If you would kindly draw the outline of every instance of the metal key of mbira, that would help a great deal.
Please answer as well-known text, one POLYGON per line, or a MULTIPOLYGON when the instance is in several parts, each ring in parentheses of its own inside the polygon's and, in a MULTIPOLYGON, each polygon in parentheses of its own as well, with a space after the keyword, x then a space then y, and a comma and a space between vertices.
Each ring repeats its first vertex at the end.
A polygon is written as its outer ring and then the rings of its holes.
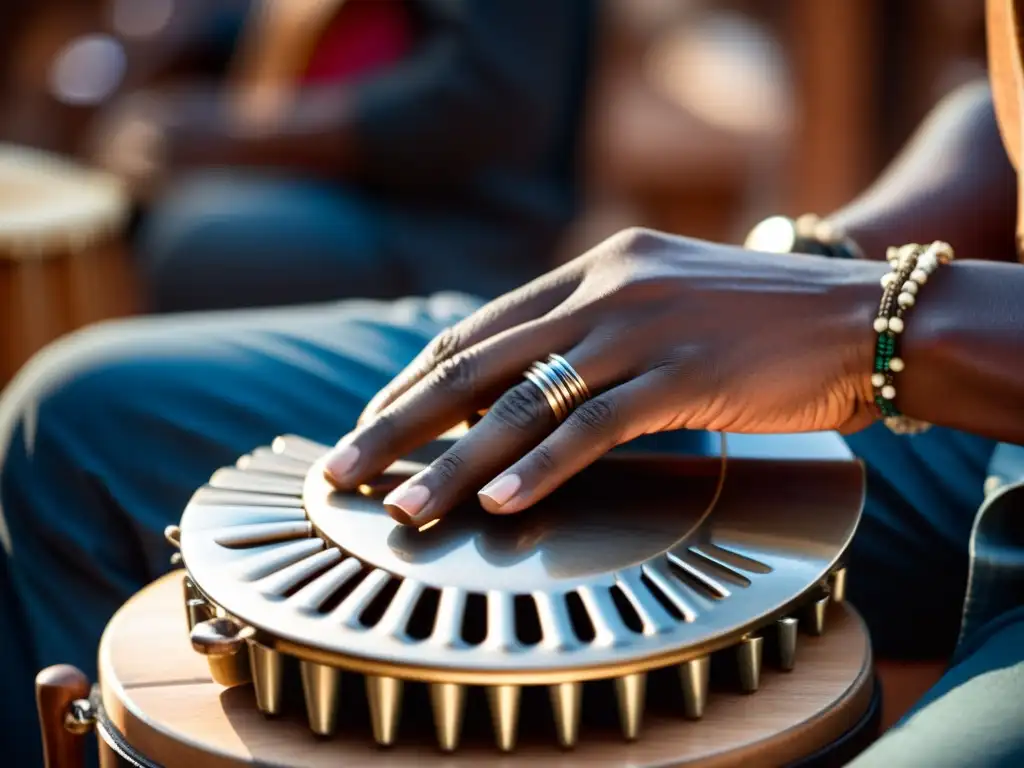
MULTIPOLYGON (((427 746, 446 761, 577 759, 596 764, 697 764, 715 757, 715 765, 789 764, 865 729, 877 704, 867 632, 854 609, 845 602, 845 554, 856 529, 864 497, 864 470, 856 460, 780 460, 611 453, 525 513, 497 517, 468 502, 425 531, 393 522, 381 503, 385 492, 445 449, 443 440, 391 468, 378 482, 350 493, 337 492, 323 476, 325 446, 287 435, 214 473, 167 534, 184 569, 174 592, 185 607, 179 644, 187 638, 191 659, 205 661, 221 701, 209 718, 264 723, 260 743, 276 735, 303 750, 310 765, 379 759, 388 765, 427 746)), ((109 731, 140 733, 139 702, 129 704, 102 677, 120 675, 112 640, 105 639, 93 711, 104 711, 109 731)), ((166 721, 162 730, 186 729, 166 721)))

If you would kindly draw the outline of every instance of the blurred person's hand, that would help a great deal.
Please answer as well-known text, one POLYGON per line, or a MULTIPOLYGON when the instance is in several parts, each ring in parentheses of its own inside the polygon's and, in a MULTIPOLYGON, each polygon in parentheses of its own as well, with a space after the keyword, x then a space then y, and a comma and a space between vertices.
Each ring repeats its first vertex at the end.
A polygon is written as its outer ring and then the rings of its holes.
POLYGON ((164 166, 164 136, 161 101, 155 94, 139 93, 120 99, 109 107, 99 116, 88 140, 88 150, 94 164, 124 179, 136 193, 151 186, 153 180, 161 174, 164 166))
POLYGON ((219 166, 243 166, 288 169, 310 174, 343 175, 352 164, 352 144, 348 128, 348 101, 343 90, 332 88, 307 88, 297 92, 243 95, 227 87, 195 85, 186 88, 139 92, 124 97, 106 110, 97 123, 89 144, 94 163, 124 178, 140 197, 154 193, 172 173, 189 168, 219 166))
POLYGON ((427 469, 398 487, 385 502, 396 519, 422 526, 482 487, 481 503, 491 512, 515 512, 530 506, 613 447, 645 434, 682 428, 751 433, 786 433, 837 429, 852 432, 872 422, 870 375, 874 353, 873 319, 881 293, 879 281, 889 265, 876 262, 772 255, 633 229, 613 237, 585 255, 486 306, 442 334, 368 405, 358 429, 340 442, 325 467, 330 481, 345 489, 370 480, 395 460, 489 405, 481 421, 427 469), (553 353, 561 353, 587 384, 593 396, 559 424, 540 388, 523 378, 524 370, 553 353))
POLYGON ((140 196, 146 196, 158 187, 174 171, 189 165, 215 164, 228 160, 227 135, 227 113, 224 96, 219 88, 192 87, 178 90, 137 92, 124 97, 108 108, 98 120, 90 142, 91 154, 97 165, 125 179, 140 196))

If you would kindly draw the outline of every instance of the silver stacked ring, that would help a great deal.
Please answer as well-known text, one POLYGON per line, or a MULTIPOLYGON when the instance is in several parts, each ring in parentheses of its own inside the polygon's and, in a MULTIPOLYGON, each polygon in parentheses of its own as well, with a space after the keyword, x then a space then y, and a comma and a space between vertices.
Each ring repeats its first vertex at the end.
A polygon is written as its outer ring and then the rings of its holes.
POLYGON ((559 422, 563 421, 568 415, 592 396, 584 380, 562 356, 552 353, 544 362, 535 362, 523 375, 540 389, 559 422))

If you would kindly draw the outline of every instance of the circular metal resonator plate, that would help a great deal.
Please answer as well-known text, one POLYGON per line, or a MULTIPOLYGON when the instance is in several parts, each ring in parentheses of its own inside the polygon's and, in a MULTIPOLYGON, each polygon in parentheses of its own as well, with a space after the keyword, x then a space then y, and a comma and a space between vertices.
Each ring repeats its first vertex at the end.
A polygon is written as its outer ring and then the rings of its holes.
POLYGON ((474 503, 455 511, 434 527, 420 531, 393 523, 381 504, 384 493, 442 451, 448 443, 440 440, 357 493, 338 493, 324 480, 321 461, 328 448, 296 437, 284 437, 217 472, 185 509, 180 527, 168 531, 186 568, 185 597, 193 648, 208 656, 213 677, 224 685, 254 683, 257 708, 270 715, 284 712, 288 681, 300 677, 310 729, 330 736, 338 725, 342 676, 363 675, 374 740, 386 746, 396 739, 405 684, 427 682, 439 745, 446 751, 457 748, 469 685, 485 687, 498 748, 514 747, 522 686, 547 686, 559 744, 575 745, 581 718, 584 681, 612 681, 623 735, 636 739, 644 712, 647 675, 675 668, 686 717, 701 718, 710 689, 712 654, 730 649, 731 677, 743 692, 757 691, 766 644, 779 669, 794 669, 799 626, 821 635, 829 600, 842 600, 846 572, 839 563, 858 523, 864 494, 863 467, 850 459, 776 461, 621 454, 605 457, 530 511, 513 516, 489 516, 474 503), (297 676, 287 672, 292 658, 300 662, 297 676))
MULTIPOLYGON (((854 533, 863 500, 863 472, 856 461, 799 461, 731 460, 719 500, 708 510, 720 478, 721 459, 614 455, 601 460, 534 509, 516 516, 492 516, 469 504, 424 533, 394 523, 383 508, 380 493, 336 493, 323 478, 319 461, 328 448, 287 436, 220 471, 193 498, 181 520, 180 551, 194 585, 211 602, 256 631, 262 644, 307 660, 406 679, 476 684, 546 684, 626 674, 698 657, 734 643, 755 629, 787 614, 827 579, 854 533)), ((420 464, 395 467, 397 474, 413 472, 420 464)))

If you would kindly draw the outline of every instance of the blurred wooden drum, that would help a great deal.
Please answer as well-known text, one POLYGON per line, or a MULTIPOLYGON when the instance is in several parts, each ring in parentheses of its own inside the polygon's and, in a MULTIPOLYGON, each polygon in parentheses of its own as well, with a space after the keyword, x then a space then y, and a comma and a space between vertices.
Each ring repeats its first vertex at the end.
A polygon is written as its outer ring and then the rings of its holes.
POLYGON ((118 180, 104 173, 92 171, 52 155, 17 146, 0 144, 0 322, 4 331, 0 339, 0 385, 9 380, 34 352, 65 333, 100 320, 132 314, 136 307, 136 294, 123 237, 131 205, 127 194, 118 180))

